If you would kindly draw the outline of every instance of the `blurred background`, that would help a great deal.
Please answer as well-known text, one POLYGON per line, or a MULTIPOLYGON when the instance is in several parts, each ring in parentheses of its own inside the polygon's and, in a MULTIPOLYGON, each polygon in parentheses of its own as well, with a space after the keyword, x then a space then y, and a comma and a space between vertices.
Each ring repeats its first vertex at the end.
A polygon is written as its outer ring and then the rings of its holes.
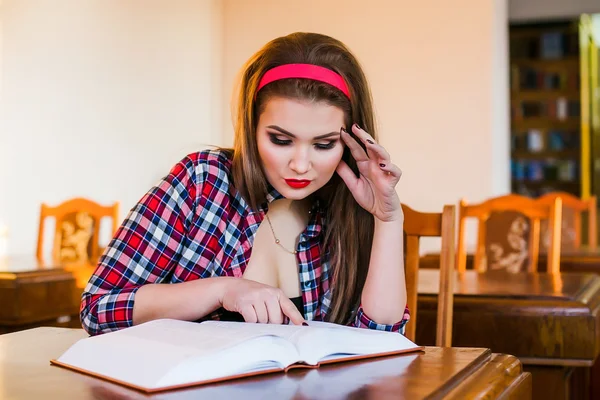
POLYGON ((345 42, 362 62, 373 89, 381 141, 404 172, 398 191, 403 201, 422 211, 437 210, 464 197, 474 201, 512 192, 535 196, 559 188, 583 197, 600 192, 600 145, 595 138, 598 133, 598 46, 600 33, 600 2, 593 0, 483 0, 435 1, 375 0, 367 3, 355 0, 302 1, 252 0, 0 0, 0 254, 29 254, 35 252, 41 203, 55 205, 73 197, 85 197, 103 204, 120 202, 119 218, 123 218, 136 201, 184 155, 213 145, 232 145, 231 99, 237 73, 246 59, 270 39, 295 31, 313 31, 331 35, 345 42))

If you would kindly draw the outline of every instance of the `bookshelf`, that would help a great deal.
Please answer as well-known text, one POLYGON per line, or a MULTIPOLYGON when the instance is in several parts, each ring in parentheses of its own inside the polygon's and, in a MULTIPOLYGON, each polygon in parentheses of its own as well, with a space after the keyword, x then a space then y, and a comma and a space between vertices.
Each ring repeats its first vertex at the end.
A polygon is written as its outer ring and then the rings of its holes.
POLYGON ((513 193, 534 197, 553 191, 565 191, 580 197, 584 195, 582 179, 587 175, 581 173, 586 168, 582 155, 589 150, 582 141, 581 118, 581 72, 579 20, 571 21, 558 21, 547 23, 511 25, 509 30, 510 40, 510 85, 511 121, 511 187, 513 193))

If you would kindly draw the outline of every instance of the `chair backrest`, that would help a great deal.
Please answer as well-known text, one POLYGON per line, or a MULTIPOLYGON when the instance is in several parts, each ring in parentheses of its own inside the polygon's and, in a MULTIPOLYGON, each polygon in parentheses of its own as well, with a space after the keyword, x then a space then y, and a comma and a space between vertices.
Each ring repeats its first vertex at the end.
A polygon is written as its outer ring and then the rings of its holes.
POLYGON ((454 282, 455 248, 455 205, 445 205, 441 213, 424 213, 416 211, 403 204, 404 220, 404 233, 406 242, 405 255, 406 259, 405 266, 405 275, 407 290, 407 302, 411 315, 410 321, 406 327, 405 336, 411 340, 415 340, 417 318, 418 274, 420 256, 419 249, 419 242, 421 237, 441 237, 440 272, 440 285, 438 299, 436 346, 451 347, 452 337, 453 287, 454 282))
POLYGON ((53 207, 43 203, 40 210, 37 249, 36 253, 38 260, 43 261, 45 222, 48 217, 55 217, 55 230, 52 249, 52 261, 58 262, 64 265, 92 265, 96 263, 101 251, 99 244, 100 223, 102 218, 107 217, 112 219, 111 236, 116 232, 118 226, 119 202, 105 206, 84 198, 73 198, 53 207))
MULTIPOLYGON (((561 198, 562 202, 562 247, 579 249, 582 244, 582 216, 583 212, 587 212, 588 222, 587 226, 588 230, 587 239, 587 243, 588 247, 593 248, 597 247, 597 200, 596 196, 592 196, 585 200, 565 192, 551 192, 537 198, 539 201, 548 204, 552 204, 557 197, 561 198)), ((542 238, 547 234, 547 227, 542 224, 542 238)))
POLYGON ((488 269, 498 269, 503 268, 511 272, 519 272, 524 261, 528 260, 527 270, 531 272, 537 271, 540 242, 540 220, 548 220, 549 241, 547 263, 547 272, 552 273, 559 272, 560 262, 562 200, 559 196, 550 203, 515 194, 510 194, 489 199, 483 203, 468 205, 464 199, 460 200, 459 213, 459 231, 457 257, 457 271, 462 272, 466 270, 467 252, 465 247, 466 223, 467 218, 476 218, 478 222, 478 236, 473 266, 475 270, 482 272, 488 269), (488 240, 488 236, 495 237, 493 241, 488 240))

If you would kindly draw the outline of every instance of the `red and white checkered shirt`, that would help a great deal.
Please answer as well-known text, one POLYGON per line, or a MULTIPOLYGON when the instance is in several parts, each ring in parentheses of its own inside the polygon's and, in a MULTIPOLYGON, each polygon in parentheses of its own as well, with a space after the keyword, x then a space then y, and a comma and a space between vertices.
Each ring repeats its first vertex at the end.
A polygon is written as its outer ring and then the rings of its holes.
MULTIPOLYGON (((226 276, 241 277, 248 263, 255 234, 264 217, 270 202, 282 196, 273 189, 267 196, 267 201, 257 210, 252 210, 232 183, 230 174, 231 160, 226 153, 216 150, 207 150, 189 155, 174 166, 168 175, 149 191, 129 213, 102 256, 82 295, 80 315, 83 326, 91 336, 131 326, 136 291, 144 284, 163 283, 176 283, 209 277, 226 276)), ((305 320, 324 320, 330 310, 331 280, 328 252, 322 252, 324 213, 318 203, 314 204, 307 227, 300 237, 297 247, 297 257, 305 320)), ((373 329, 402 332, 409 317, 407 308, 402 320, 392 325, 379 324, 371 320, 360 306, 352 325, 373 329)), ((224 309, 220 309, 202 319, 218 319, 224 309)))

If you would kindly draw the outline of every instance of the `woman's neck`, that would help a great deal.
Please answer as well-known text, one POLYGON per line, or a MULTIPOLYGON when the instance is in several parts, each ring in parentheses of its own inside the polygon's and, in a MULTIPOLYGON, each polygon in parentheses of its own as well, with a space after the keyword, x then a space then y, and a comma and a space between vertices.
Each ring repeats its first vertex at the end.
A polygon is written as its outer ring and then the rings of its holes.
POLYGON ((270 203, 269 207, 269 211, 270 215, 277 213, 289 213, 302 216, 308 213, 309 208, 309 204, 308 200, 304 199, 300 200, 293 200, 282 198, 284 199, 277 199, 270 203))

